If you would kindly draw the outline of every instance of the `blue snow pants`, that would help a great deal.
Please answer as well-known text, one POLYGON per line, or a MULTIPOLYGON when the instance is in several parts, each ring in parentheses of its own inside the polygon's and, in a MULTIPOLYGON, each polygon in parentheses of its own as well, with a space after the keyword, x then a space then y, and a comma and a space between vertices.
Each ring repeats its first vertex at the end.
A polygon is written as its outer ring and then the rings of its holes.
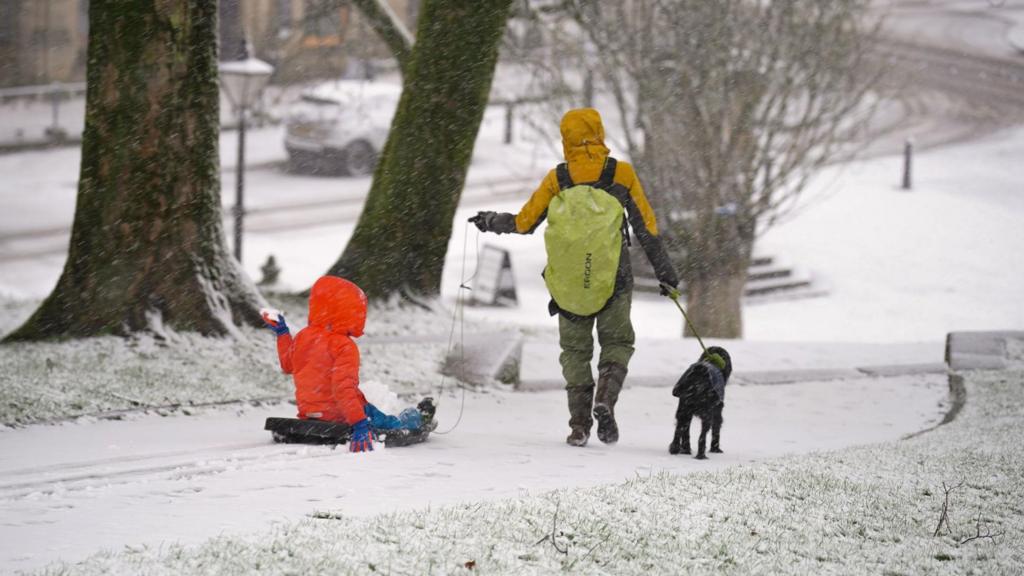
POLYGON ((398 429, 419 430, 422 426, 422 417, 419 411, 414 408, 408 408, 404 410, 397 416, 385 414, 372 404, 367 403, 364 409, 365 414, 370 421, 370 426, 375 430, 393 430, 398 429))

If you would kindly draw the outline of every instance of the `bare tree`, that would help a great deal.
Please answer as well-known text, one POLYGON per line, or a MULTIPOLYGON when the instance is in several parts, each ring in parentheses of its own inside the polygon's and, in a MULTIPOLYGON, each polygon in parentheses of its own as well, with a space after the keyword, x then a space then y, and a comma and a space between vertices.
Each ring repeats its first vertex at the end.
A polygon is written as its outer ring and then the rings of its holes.
POLYGON ((620 124, 619 135, 649 190, 667 243, 680 269, 693 322, 704 335, 735 338, 742 335, 741 300, 755 240, 791 208, 810 177, 820 167, 846 153, 874 109, 870 96, 879 74, 866 56, 878 28, 866 18, 866 0, 773 0, 761 3, 744 0, 633 0, 613 3, 578 0, 566 3, 568 17, 556 22, 553 38, 570 38, 574 45, 560 56, 579 58, 574 67, 540 58, 539 69, 551 83, 574 86, 578 94, 588 71, 597 79, 601 94, 614 108, 620 124), (582 78, 565 75, 565 69, 584 71, 582 78))

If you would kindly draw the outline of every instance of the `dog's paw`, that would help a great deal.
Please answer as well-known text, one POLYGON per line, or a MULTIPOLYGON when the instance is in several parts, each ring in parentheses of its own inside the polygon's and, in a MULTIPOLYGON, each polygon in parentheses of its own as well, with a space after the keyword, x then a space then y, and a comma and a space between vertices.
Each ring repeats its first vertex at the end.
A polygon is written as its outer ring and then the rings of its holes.
POLYGON ((710 448, 709 452, 714 453, 718 453, 720 454, 724 452, 719 448, 717 447, 713 447, 711 448, 710 448))
POLYGON ((683 454, 688 455, 692 453, 692 452, 689 446, 685 446, 681 448, 680 453, 683 454))
POLYGON ((706 460, 707 458, 708 457, 704 454, 700 453, 695 456, 695 459, 702 460, 706 460))
POLYGON ((669 449, 669 453, 673 455, 676 455, 680 453, 680 446, 676 443, 674 442, 670 444, 669 449))

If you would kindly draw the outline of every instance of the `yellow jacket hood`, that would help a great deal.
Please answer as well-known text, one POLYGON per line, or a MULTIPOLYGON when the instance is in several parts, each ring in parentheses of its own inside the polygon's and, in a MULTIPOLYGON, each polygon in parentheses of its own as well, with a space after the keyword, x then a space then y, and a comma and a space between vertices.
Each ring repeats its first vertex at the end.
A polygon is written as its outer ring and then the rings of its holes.
POLYGON ((564 155, 567 162, 596 162, 603 163, 610 152, 604 142, 604 129, 599 112, 592 108, 570 109, 563 117, 560 124, 564 155))

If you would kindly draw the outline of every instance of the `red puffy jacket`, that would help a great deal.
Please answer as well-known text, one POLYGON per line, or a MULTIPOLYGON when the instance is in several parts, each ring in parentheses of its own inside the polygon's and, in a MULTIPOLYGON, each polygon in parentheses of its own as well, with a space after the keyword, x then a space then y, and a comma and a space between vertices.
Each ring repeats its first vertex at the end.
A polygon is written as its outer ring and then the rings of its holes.
POLYGON ((279 335, 277 342, 280 364, 284 373, 293 374, 299 418, 314 418, 332 421, 342 421, 351 425, 365 418, 366 399, 358 387, 360 358, 358 348, 352 339, 363 334, 367 311, 367 298, 360 288, 348 280, 331 276, 324 276, 317 280, 311 290, 309 302, 309 323, 294 338, 289 334, 279 335))

